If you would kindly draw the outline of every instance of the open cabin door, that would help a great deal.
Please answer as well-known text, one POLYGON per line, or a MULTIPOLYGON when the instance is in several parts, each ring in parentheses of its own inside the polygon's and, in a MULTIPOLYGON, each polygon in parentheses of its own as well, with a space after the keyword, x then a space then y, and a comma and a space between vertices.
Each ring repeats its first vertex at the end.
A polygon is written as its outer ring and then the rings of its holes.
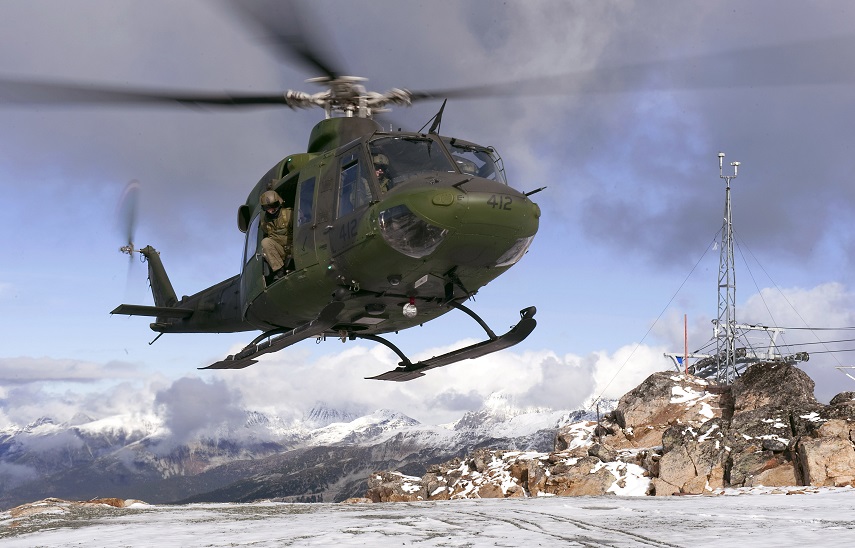
POLYGON ((261 212, 250 221, 247 230, 240 285, 241 307, 241 314, 245 317, 248 306, 265 288, 264 273, 264 260, 262 256, 260 244, 261 239, 260 228, 260 222, 261 212))
POLYGON ((318 259, 315 247, 315 243, 318 225, 318 216, 315 211, 317 186, 316 177, 312 176, 300 182, 297 188, 294 227, 294 233, 292 251, 296 270, 302 270, 318 264, 318 259))

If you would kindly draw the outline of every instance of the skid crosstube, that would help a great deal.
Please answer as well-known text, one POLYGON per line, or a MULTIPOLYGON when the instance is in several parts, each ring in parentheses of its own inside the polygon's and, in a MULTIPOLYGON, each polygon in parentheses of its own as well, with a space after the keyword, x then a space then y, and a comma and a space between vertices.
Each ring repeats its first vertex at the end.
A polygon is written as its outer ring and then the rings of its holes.
MULTIPOLYGON (((499 337, 494 336, 487 340, 416 363, 412 363, 387 341, 379 340, 377 341, 389 346, 404 358, 396 369, 381 374, 367 379, 403 382, 423 376, 425 371, 467 359, 472 359, 510 347, 524 340, 536 328, 536 321, 533 317, 536 311, 533 306, 520 311, 521 319, 510 331, 499 337)), ((379 338, 371 337, 371 341, 379 338)))
POLYGON ((220 361, 200 369, 242 369, 257 362, 257 357, 270 352, 275 352, 302 340, 321 335, 337 323, 338 316, 344 308, 344 303, 336 301, 327 305, 316 318, 285 333, 258 344, 251 344, 235 355, 231 355, 220 361))

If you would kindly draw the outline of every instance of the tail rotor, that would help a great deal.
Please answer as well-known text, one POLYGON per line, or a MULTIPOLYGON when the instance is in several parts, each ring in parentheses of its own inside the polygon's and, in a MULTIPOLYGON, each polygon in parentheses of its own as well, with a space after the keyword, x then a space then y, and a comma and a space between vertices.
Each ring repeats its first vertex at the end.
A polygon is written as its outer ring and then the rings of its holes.
POLYGON ((116 213, 117 225, 121 231, 127 244, 119 248, 120 252, 128 254, 132 261, 134 252, 140 252, 134 246, 134 238, 136 227, 140 184, 138 180, 134 179, 129 182, 126 186, 119 201, 116 213))

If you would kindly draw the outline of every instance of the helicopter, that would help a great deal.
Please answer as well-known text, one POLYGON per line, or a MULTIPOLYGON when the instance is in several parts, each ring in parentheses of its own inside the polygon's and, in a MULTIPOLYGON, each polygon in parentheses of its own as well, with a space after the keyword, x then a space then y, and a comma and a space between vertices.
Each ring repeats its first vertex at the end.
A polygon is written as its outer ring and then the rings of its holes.
POLYGON ((385 345, 402 358, 396 369, 369 378, 403 382, 422 376, 426 370, 505 349, 524 340, 536 326, 534 306, 521 309, 519 323, 498 337, 474 311, 464 305, 479 289, 517 263, 526 252, 538 230, 540 207, 506 182, 500 156, 492 148, 436 133, 440 113, 428 133, 386 131, 370 117, 372 110, 393 102, 411 102, 414 95, 402 89, 383 94, 368 94, 355 77, 324 78, 328 91, 313 95, 288 92, 284 97, 290 106, 322 105, 328 116, 312 129, 306 151, 284 157, 259 180, 237 211, 237 226, 246 235, 241 273, 193 295, 177 298, 157 251, 151 245, 136 250, 131 242, 120 251, 141 254, 148 264, 154 306, 122 304, 110 313, 156 317, 150 329, 162 333, 263 331, 241 351, 201 369, 240 369, 256 363, 258 356, 283 349, 307 338, 336 336, 344 340, 364 339, 385 345), (382 334, 408 329, 439 317, 455 308, 471 316, 488 334, 484 341, 415 363, 382 334), (292 252, 285 275, 275 279, 261 249, 263 208, 259 197, 272 190, 282 199, 282 207, 292 209, 292 252))
POLYGON ((253 17, 283 51, 323 75, 307 81, 326 88, 316 94, 297 91, 268 94, 209 94, 2 80, 0 90, 33 98, 42 94, 72 103, 106 103, 243 108, 274 106, 323 109, 324 117, 311 131, 306 149, 284 157, 260 177, 237 208, 237 227, 244 235, 241 272, 206 289, 178 298, 157 250, 151 246, 136 248, 131 235, 119 251, 146 261, 154 305, 120 304, 110 314, 152 317, 151 329, 158 333, 191 333, 262 332, 240 351, 200 369, 241 369, 256 363, 260 357, 310 338, 372 341, 389 347, 400 359, 397 367, 370 379, 402 382, 422 377, 427 370, 499 351, 522 342, 537 327, 534 305, 521 309, 519 322, 499 336, 466 303, 482 288, 522 259, 538 231, 541 210, 529 197, 541 189, 524 193, 509 185, 501 158, 494 148, 440 133, 444 102, 426 131, 387 130, 374 117, 389 107, 476 93, 477 88, 426 92, 395 88, 383 93, 367 90, 364 78, 347 76, 324 59, 302 31, 277 27, 266 17, 253 17), (421 361, 413 361, 385 336, 435 320, 454 309, 463 312, 480 325, 487 335, 483 341, 421 361), (263 249, 265 212, 260 197, 274 191, 284 209, 291 211, 289 252, 284 272, 275 274, 263 249))

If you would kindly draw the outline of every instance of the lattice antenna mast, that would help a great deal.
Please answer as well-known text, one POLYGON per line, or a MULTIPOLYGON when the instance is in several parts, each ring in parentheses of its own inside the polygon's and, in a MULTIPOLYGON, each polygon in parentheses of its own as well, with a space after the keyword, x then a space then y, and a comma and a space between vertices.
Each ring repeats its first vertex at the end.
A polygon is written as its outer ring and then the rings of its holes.
POLYGON ((737 177, 739 162, 730 162, 733 169, 733 175, 724 175, 723 170, 724 153, 720 152, 719 156, 720 178, 726 181, 726 195, 720 254, 720 259, 718 283, 718 317, 715 323, 714 334, 716 340, 717 378, 718 382, 728 384, 734 381, 736 371, 736 333, 735 300, 736 287, 734 265, 731 195, 731 180, 737 177))

